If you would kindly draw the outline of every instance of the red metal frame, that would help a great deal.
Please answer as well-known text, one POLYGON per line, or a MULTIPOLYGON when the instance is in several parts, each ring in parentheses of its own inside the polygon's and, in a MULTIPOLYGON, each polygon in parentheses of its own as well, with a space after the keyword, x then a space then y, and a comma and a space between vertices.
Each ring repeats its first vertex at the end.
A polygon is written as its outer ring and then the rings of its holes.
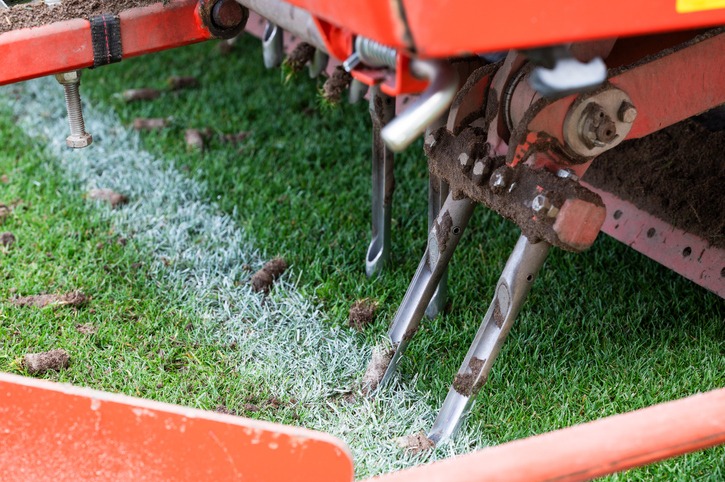
MULTIPOLYGON (((8 84, 56 73, 91 67, 94 63, 90 24, 89 20, 76 19, 34 28, 17 30, 0 34, 0 85, 8 84)), ((166 5, 160 3, 145 7, 126 10, 119 14, 121 24, 123 57, 132 57, 203 41, 214 37, 204 25, 201 16, 198 0, 172 0, 166 5)))
POLYGON ((543 3, 537 0, 512 0, 505 2, 477 2, 437 0, 357 0, 342 2, 338 0, 287 0, 329 23, 353 34, 365 36, 390 46, 415 52, 422 57, 446 57, 546 45, 687 29, 725 24, 725 8, 716 8, 718 2, 682 0, 611 0, 600 2, 573 2, 569 0, 551 0, 543 3), (699 11, 688 8, 698 4, 706 10, 699 11))

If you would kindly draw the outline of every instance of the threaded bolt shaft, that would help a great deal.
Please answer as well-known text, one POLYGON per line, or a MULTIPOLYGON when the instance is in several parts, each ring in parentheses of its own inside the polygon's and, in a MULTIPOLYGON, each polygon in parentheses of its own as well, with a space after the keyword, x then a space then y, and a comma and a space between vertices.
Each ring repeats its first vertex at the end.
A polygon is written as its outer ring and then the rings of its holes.
POLYGON ((70 130, 70 135, 66 140, 68 146, 74 148, 81 148, 86 147, 92 143, 92 136, 85 131, 85 127, 79 90, 81 73, 78 71, 55 75, 56 79, 64 88, 64 93, 68 116, 68 122, 70 130))

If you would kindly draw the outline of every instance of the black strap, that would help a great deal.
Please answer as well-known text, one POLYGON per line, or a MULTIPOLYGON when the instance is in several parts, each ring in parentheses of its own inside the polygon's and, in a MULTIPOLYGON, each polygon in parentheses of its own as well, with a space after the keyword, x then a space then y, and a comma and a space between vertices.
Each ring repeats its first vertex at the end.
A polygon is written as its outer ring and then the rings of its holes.
POLYGON ((121 38, 120 17, 113 15, 104 14, 90 18, 92 42, 94 57, 94 67, 97 67, 121 61, 123 56, 121 38))

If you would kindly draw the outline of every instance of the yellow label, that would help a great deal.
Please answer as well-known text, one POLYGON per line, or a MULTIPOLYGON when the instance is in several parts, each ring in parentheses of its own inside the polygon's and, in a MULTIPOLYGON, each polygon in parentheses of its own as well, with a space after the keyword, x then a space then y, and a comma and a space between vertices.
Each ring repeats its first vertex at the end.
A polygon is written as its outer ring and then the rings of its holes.
POLYGON ((725 0, 676 0, 676 11, 679 13, 687 13, 725 8, 725 0))

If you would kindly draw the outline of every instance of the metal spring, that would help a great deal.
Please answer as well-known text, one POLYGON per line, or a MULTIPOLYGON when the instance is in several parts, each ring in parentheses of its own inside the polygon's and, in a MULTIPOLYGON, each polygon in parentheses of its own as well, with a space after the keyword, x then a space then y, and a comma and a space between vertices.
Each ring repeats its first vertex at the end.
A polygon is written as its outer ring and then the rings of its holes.
POLYGON ((371 67, 381 67, 385 66, 394 69, 396 66, 397 53, 395 49, 382 44, 373 40, 358 35, 355 42, 356 51, 360 57, 362 62, 371 67))

